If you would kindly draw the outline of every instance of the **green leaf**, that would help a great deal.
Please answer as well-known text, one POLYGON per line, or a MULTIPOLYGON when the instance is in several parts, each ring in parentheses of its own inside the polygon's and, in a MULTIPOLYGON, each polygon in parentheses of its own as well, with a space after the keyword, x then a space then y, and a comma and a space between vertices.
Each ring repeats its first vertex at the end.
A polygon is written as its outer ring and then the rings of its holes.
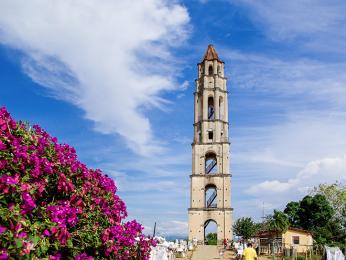
POLYGON ((67 239, 67 244, 68 248, 73 248, 73 243, 71 239, 69 239, 68 241, 67 239))
POLYGON ((42 245, 41 245, 40 249, 41 247, 41 252, 44 253, 48 251, 48 247, 44 244, 42 245))
POLYGON ((54 244, 55 249, 58 250, 59 250, 59 247, 60 245, 58 241, 55 241, 54 244))
POLYGON ((15 241, 17 248, 21 248, 23 245, 23 243, 20 239, 16 238, 15 241))
POLYGON ((35 246, 39 241, 40 239, 40 237, 36 236, 32 236, 34 237, 31 237, 31 239, 35 246))

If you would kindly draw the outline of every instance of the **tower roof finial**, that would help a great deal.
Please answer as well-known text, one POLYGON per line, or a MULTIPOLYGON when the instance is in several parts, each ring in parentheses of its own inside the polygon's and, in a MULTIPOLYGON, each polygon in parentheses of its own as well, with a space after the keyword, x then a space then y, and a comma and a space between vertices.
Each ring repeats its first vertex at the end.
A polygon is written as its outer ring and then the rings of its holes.
POLYGON ((202 61, 209 60, 217 60, 221 62, 222 62, 219 58, 217 53, 213 45, 211 44, 209 44, 202 61))

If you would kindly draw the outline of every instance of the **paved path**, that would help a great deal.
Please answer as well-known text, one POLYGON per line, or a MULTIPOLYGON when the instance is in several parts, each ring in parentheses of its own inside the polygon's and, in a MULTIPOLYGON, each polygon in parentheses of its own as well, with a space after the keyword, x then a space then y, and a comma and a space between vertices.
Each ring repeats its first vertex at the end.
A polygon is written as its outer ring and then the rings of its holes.
POLYGON ((219 251, 217 246, 209 245, 199 245, 193 253, 192 258, 192 260, 214 260, 219 259, 219 260, 223 259, 223 257, 219 255, 219 251))

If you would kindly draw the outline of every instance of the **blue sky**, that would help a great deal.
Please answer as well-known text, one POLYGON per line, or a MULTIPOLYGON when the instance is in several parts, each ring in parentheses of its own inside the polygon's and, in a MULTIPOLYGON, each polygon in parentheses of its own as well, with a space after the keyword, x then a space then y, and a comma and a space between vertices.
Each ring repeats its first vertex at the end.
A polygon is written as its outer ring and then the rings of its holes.
POLYGON ((5 0, 0 2, 0 77, 1 85, 0 105, 4 105, 16 119, 40 124, 52 135, 76 148, 80 159, 90 167, 99 168, 114 178, 119 188, 119 193, 128 206, 129 218, 137 218, 150 233, 154 223, 158 222, 158 234, 169 236, 185 236, 187 232, 187 210, 189 202, 189 176, 191 172, 191 154, 194 80, 197 74, 196 64, 200 61, 209 43, 214 44, 219 55, 225 61, 229 93, 229 113, 231 142, 232 202, 235 217, 250 216, 259 221, 262 214, 263 203, 267 215, 275 208, 280 209, 289 201, 300 198, 314 186, 320 183, 346 180, 346 30, 345 1, 289 1, 211 0, 171 1, 159 0, 137 1, 76 1, 66 0, 57 2, 34 0, 27 3, 17 0, 5 0))

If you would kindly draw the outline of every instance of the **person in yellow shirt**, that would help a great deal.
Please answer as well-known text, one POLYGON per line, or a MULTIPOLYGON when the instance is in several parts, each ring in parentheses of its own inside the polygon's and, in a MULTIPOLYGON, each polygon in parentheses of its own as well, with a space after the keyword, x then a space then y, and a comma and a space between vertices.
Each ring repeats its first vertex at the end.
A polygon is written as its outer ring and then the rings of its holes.
POLYGON ((255 259, 257 260, 257 254, 255 250, 252 245, 252 243, 248 243, 246 249, 244 249, 243 254, 243 260, 255 260, 255 259))

